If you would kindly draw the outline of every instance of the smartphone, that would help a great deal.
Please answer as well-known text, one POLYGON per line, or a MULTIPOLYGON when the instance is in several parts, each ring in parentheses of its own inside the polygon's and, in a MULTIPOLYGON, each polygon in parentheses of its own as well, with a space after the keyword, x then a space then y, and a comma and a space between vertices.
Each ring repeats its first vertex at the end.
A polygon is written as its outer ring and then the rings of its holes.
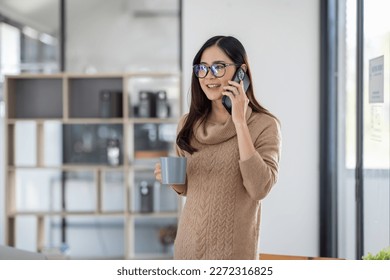
MULTIPOLYGON (((238 68, 234 75, 232 80, 236 82, 240 83, 241 79, 243 81, 244 91, 246 92, 250 84, 250 82, 249 78, 246 74, 244 70, 240 67, 241 68, 238 68)), ((231 114, 232 106, 232 105, 231 101, 229 97, 224 95, 222 98, 222 103, 226 110, 231 114)))

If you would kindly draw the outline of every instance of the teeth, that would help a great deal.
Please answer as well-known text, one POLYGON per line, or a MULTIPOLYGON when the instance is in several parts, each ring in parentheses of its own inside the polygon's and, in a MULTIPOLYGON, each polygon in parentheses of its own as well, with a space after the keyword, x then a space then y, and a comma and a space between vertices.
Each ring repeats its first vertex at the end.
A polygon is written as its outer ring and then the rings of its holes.
POLYGON ((207 85, 207 87, 212 88, 218 87, 220 85, 213 84, 209 84, 211 85, 207 85))

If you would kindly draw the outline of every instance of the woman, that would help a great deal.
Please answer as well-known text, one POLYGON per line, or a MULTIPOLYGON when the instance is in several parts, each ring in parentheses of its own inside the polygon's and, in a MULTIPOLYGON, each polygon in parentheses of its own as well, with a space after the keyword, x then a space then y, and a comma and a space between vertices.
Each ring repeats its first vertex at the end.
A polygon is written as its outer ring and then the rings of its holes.
MULTIPOLYGON (((174 249, 174 259, 258 259, 258 249, 261 209, 261 201, 268 193, 277 180, 281 143, 280 129, 277 119, 256 101, 251 83, 245 94, 243 80, 239 83, 231 81, 237 69, 242 68, 251 81, 251 74, 245 49, 235 37, 216 36, 209 39, 194 57, 191 91, 191 102, 189 113, 183 116, 179 122, 176 149, 178 155, 187 158, 187 179, 185 185, 173 185, 172 188, 180 195, 186 196, 186 202, 179 223, 174 249), (229 96, 231 103, 231 116, 222 103, 222 96, 229 96)), ((161 181, 161 166, 157 163, 154 172, 157 180, 161 181)))

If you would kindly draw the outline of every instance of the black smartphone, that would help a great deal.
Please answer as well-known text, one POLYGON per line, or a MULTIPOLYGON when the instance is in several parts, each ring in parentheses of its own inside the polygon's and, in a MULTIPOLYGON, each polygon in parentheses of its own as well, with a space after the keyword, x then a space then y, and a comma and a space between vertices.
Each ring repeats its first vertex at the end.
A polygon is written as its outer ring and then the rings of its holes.
MULTIPOLYGON (((246 74, 244 70, 241 67, 237 69, 234 75, 232 80, 236 82, 240 83, 241 79, 243 81, 244 91, 246 92, 250 84, 250 82, 249 78, 246 74)), ((230 98, 227 96, 223 96, 222 99, 222 103, 223 105, 229 113, 231 115, 232 105, 230 98)))

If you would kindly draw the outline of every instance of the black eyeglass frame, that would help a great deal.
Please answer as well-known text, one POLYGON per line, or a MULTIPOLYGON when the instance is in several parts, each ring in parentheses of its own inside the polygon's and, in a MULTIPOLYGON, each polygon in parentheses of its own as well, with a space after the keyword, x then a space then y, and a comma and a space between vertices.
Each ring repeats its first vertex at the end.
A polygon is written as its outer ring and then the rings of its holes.
POLYGON ((211 69, 211 73, 217 78, 220 78, 224 76, 226 73, 226 67, 231 66, 240 66, 239 64, 231 63, 227 63, 217 62, 219 63, 215 63, 210 66, 208 66, 202 63, 193 65, 193 71, 196 77, 200 79, 201 79, 205 78, 208 74, 211 69), (207 70, 205 75, 201 77, 196 74, 195 68, 200 66, 202 66, 206 67, 207 70), (222 65, 224 70, 223 74, 221 76, 217 76, 214 72, 216 71, 214 70, 216 65, 222 65))

